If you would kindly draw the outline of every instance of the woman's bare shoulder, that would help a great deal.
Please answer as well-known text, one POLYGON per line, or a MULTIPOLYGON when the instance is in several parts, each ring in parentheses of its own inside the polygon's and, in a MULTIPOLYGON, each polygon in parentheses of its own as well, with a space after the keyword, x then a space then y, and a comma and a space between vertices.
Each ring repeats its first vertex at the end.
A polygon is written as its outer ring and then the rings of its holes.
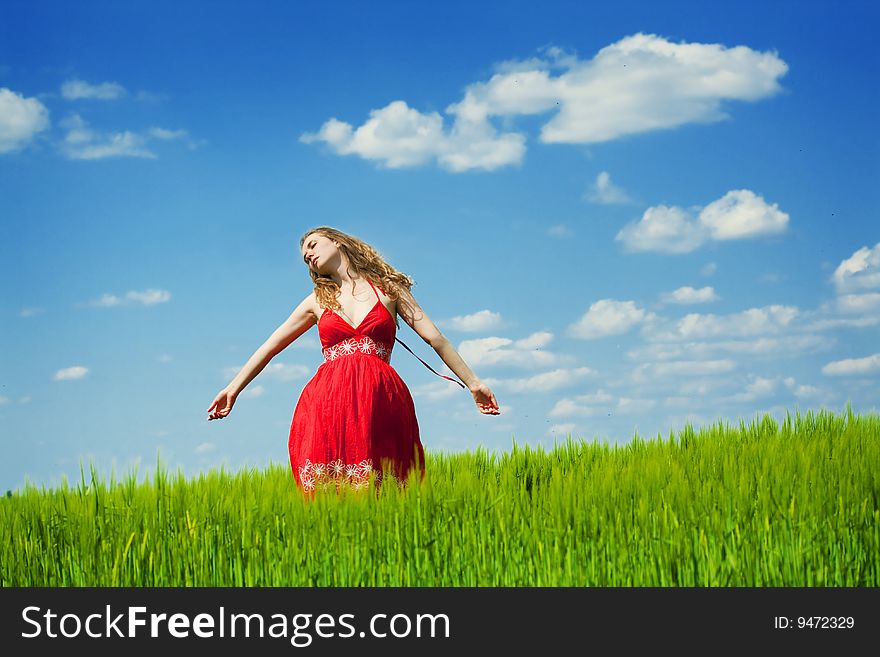
POLYGON ((424 312, 411 291, 405 288, 401 287, 398 292, 398 296, 396 304, 396 311, 408 324, 412 325, 414 321, 418 320, 424 316, 424 312))
POLYGON ((314 289, 303 300, 300 305, 307 310, 318 319, 322 314, 324 309, 320 307, 314 289))
POLYGON ((384 285, 380 283, 370 281, 370 282, 378 297, 380 302, 385 306, 388 311, 393 317, 396 313, 397 304, 396 300, 389 295, 389 289, 384 285))

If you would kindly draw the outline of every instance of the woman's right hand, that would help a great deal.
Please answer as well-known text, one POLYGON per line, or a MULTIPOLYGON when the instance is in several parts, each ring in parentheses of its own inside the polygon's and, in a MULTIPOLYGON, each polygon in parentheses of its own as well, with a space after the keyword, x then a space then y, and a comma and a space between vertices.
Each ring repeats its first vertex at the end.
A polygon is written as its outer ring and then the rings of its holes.
POLYGON ((211 405, 206 411, 209 413, 208 420, 222 419, 230 413, 235 402, 237 395, 232 393, 226 389, 217 394, 211 405))
POLYGON ((479 411, 484 414, 495 415, 500 415, 500 409, 493 393, 484 383, 478 382, 471 387, 470 390, 479 411))

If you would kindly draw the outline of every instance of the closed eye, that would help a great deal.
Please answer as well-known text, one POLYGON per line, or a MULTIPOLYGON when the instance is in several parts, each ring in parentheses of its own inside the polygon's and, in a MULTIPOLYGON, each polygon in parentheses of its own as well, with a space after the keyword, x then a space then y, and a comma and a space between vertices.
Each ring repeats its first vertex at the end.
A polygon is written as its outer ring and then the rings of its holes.
MULTIPOLYGON (((313 241, 305 246, 308 249, 313 249, 315 246, 315 241, 313 241)), ((308 256, 304 255, 303 254, 303 259, 306 264, 309 264, 308 256)))

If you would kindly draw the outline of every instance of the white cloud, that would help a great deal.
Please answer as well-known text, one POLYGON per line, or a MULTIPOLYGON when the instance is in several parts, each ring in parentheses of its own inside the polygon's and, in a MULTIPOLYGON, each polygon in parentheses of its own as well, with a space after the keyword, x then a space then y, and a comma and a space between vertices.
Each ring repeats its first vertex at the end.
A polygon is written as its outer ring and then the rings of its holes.
POLYGON ((647 366, 653 377, 702 376, 730 372, 736 368, 736 363, 729 359, 720 359, 716 360, 696 360, 661 362, 647 366))
POLYGON ((822 369, 823 375, 832 376, 869 375, 880 372, 880 353, 861 358, 847 359, 831 362, 825 365, 822 369))
POLYGON ((587 417, 600 415, 608 412, 608 408, 586 405, 569 398, 558 400, 549 413, 549 417, 562 417, 583 416, 587 417))
POLYGON ((62 97, 68 100, 88 99, 107 100, 113 100, 118 98, 125 94, 125 89, 117 83, 113 82, 107 82, 95 85, 89 83, 78 79, 71 79, 63 83, 61 90, 62 97))
POLYGON ((822 304, 817 311, 806 314, 804 328, 810 331, 829 331, 842 328, 867 328, 880 325, 880 292, 854 293, 840 294, 830 301, 822 304))
POLYGON ((576 431, 576 425, 573 423, 560 423, 551 425, 548 429, 546 434, 553 436, 553 435, 566 436, 570 434, 574 435, 576 431))
POLYGON ((149 129, 148 133, 151 137, 162 140, 175 140, 188 138, 189 134, 186 130, 171 130, 159 127, 153 127, 149 129))
POLYGON ((705 235, 701 226, 691 218, 688 212, 682 208, 659 205, 647 209, 640 220, 626 225, 616 235, 615 240, 623 242, 626 249, 631 252, 642 252, 653 251, 671 254, 688 253, 697 249, 705 240, 705 235))
POLYGON ((371 111, 369 120, 355 130, 352 125, 333 118, 327 121, 317 133, 304 133, 299 140, 305 143, 325 142, 339 155, 357 155, 365 159, 378 161, 387 168, 398 168, 422 165, 435 160, 443 167, 455 172, 477 169, 490 170, 521 162, 525 149, 523 135, 512 133, 501 135, 486 121, 457 121, 449 135, 444 132, 443 119, 438 113, 424 114, 410 107, 403 101, 393 101, 383 108, 371 111))
POLYGON ((61 127, 68 131, 65 137, 66 143, 73 145, 86 144, 95 140, 97 135, 90 129, 87 122, 78 114, 72 114, 61 121, 61 127))
POLYGON ((682 382, 679 386, 677 392, 679 396, 686 396, 705 397, 727 386, 729 382, 723 377, 716 377, 712 376, 711 378, 695 379, 682 382))
POLYGON ((447 141, 439 154, 438 161, 441 166, 455 173, 476 169, 491 171, 505 166, 518 165, 522 162, 525 152, 525 136, 519 133, 507 133, 499 134, 488 120, 470 121, 458 117, 447 141))
POLYGON ((596 392, 577 396, 575 399, 579 402, 591 404, 607 404, 612 402, 615 400, 614 396, 608 393, 602 389, 598 389, 596 392))
POLYGON ((531 71, 524 68, 496 74, 487 82, 479 82, 469 85, 462 100, 447 107, 447 111, 461 120, 470 121, 483 121, 492 116, 534 115, 543 113, 555 107, 558 89, 560 85, 559 79, 552 79, 548 70, 542 70, 542 65, 536 61, 536 65, 531 71))
POLYGON ((724 340, 703 342, 654 343, 628 351, 626 357, 638 362, 649 360, 672 360, 684 357, 700 357, 705 358, 718 353, 759 356, 775 356, 799 354, 824 350, 833 346, 835 341, 831 338, 817 335, 805 334, 807 335, 790 335, 782 337, 761 337, 737 340, 724 340))
POLYGON ((315 335, 307 335, 309 334, 298 337, 296 341, 289 346, 288 349, 302 349, 311 351, 316 350, 320 351, 322 345, 319 340, 315 335))
POLYGON ((538 367, 555 365, 561 360, 558 355, 540 350, 552 340, 552 334, 545 332, 537 332, 525 338, 517 341, 508 338, 492 337, 464 341, 460 343, 458 350, 465 361, 473 366, 488 365, 508 365, 522 367, 538 367))
POLYGON ((752 238, 785 232, 790 217, 778 209, 777 204, 767 204, 762 197, 749 190, 730 190, 721 198, 701 209, 694 218, 693 212, 680 207, 660 205, 648 208, 639 221, 627 224, 616 235, 615 240, 623 243, 626 250, 632 252, 657 252, 671 254, 679 254, 692 252, 709 241, 721 241, 752 238))
POLYGON ((61 147, 62 151, 67 158, 77 160, 95 160, 113 157, 133 157, 155 159, 156 155, 146 148, 147 138, 129 131, 106 134, 99 133, 91 129, 88 125, 80 116, 75 114, 63 121, 61 126, 68 130, 61 147))
POLYGON ((709 277, 715 274, 717 270, 717 264, 714 262, 710 262, 703 267, 700 272, 704 276, 709 277))
POLYGON ((37 315, 44 313, 46 311, 42 308, 33 307, 29 308, 25 308, 20 311, 19 316, 23 318, 31 317, 37 315))
POLYGON ((549 414, 550 417, 571 416, 594 416, 607 413, 608 409, 612 408, 615 402, 615 397, 600 389, 593 393, 584 395, 580 395, 573 398, 563 398, 556 402, 549 414))
POLYGON ((153 126, 143 134, 125 130, 127 131, 109 133, 96 131, 78 114, 73 114, 61 122, 61 126, 67 131, 60 147, 63 154, 70 159, 79 160, 96 160, 115 157, 134 157, 150 159, 156 159, 157 155, 148 147, 149 142, 156 140, 166 142, 183 141, 189 149, 195 149, 202 143, 192 139, 186 130, 172 130, 153 126))
POLYGON ((548 345, 553 339, 553 334, 547 331, 539 331, 515 342, 515 347, 523 349, 539 349, 548 345))
POLYGON ((630 198, 623 189, 613 184, 609 173, 603 170, 597 177, 593 187, 586 197, 591 201, 602 204, 625 204, 631 202, 630 198))
POLYGON ((663 342, 673 342, 677 340, 700 340, 708 338, 757 336, 776 334, 787 328, 799 315, 800 311, 794 306, 772 305, 760 308, 753 308, 734 314, 722 315, 691 313, 678 321, 671 330, 660 331, 649 337, 652 341, 663 342))
POLYGON ((843 317, 819 319, 809 324, 806 328, 811 331, 825 331, 840 328, 866 328, 880 325, 880 315, 860 317, 843 317))
POLYGON ((772 396, 776 391, 779 383, 778 379, 774 379, 757 376, 755 376, 746 386, 744 391, 733 396, 733 401, 738 402, 752 402, 760 398, 766 398, 772 396))
POLYGON ((114 307, 124 305, 140 304, 145 306, 149 306, 168 302, 171 298, 171 293, 165 290, 157 289, 149 289, 142 291, 128 291, 123 298, 109 293, 103 295, 98 299, 93 301, 88 305, 99 307, 114 307))
POLYGON ((558 110, 541 130, 541 140, 546 143, 597 143, 627 135, 674 127, 693 122, 706 123, 726 118, 719 105, 726 100, 757 100, 779 92, 778 79, 786 73, 788 66, 773 53, 760 53, 745 47, 727 48, 718 44, 672 43, 657 35, 635 34, 603 48, 592 60, 581 60, 558 49, 549 52, 553 61, 533 59, 528 62, 510 63, 488 81, 469 85, 463 100, 454 107, 455 112, 474 120, 495 116, 531 115, 558 110), (565 70, 558 76, 552 77, 551 69, 565 70))
POLYGON ((644 346, 638 347, 627 352, 627 358, 633 361, 640 362, 662 360, 672 360, 681 358, 687 355, 692 355, 692 346, 700 343, 655 343, 644 346))
POLYGON ((662 301, 666 303, 683 304, 698 304, 716 301, 720 298, 716 293, 713 287, 708 286, 698 289, 689 286, 685 286, 677 289, 670 293, 666 293, 661 296, 662 301))
POLYGON ((148 159, 153 159, 157 157, 153 152, 146 148, 144 139, 129 131, 109 135, 98 142, 93 142, 85 145, 70 146, 64 150, 69 159, 94 160, 116 157, 132 157, 148 159))
POLYGON ((49 111, 37 98, 27 98, 6 88, 0 88, 0 154, 17 151, 22 148, 33 139, 35 135, 49 127, 49 111))
POLYGON ((786 387, 799 399, 808 398, 813 398, 817 397, 822 393, 819 389, 813 386, 798 384, 793 377, 788 377, 783 380, 786 387))
POLYGON ((559 238, 569 238, 574 236, 574 232, 567 226, 563 224, 558 224, 548 228, 547 233, 549 236, 559 238))
POLYGON ((593 339, 625 333, 634 326, 646 319, 646 311, 640 308, 632 301, 619 301, 611 299, 603 299, 592 304, 587 312, 576 322, 568 328, 568 334, 573 337, 584 339, 593 339))
POLYGON ((774 53, 761 53, 742 46, 730 48, 717 44, 672 43, 656 35, 634 34, 604 48, 591 60, 582 60, 555 47, 544 50, 547 57, 501 63, 489 81, 469 84, 462 99, 445 110, 454 119, 447 133, 443 118, 437 111, 425 115, 399 99, 370 112, 370 119, 357 128, 334 117, 325 122, 317 133, 304 133, 300 140, 306 143, 324 142, 341 155, 355 155, 380 162, 387 167, 415 166, 434 161, 455 173, 475 169, 489 170, 521 163, 525 150, 525 135, 514 132, 499 133, 489 120, 494 117, 510 117, 554 113, 541 129, 540 138, 543 143, 597 143, 628 135, 694 123, 709 123, 727 118, 720 105, 729 100, 753 101, 775 94, 779 89, 778 79, 786 73, 787 65, 774 53))
POLYGON ((581 367, 571 369, 561 368, 529 377, 517 379, 502 379, 486 380, 487 385, 494 386, 516 393, 528 392, 533 393, 548 392, 571 385, 587 377, 594 375, 595 371, 588 367, 581 367))
POLYGON ((836 308, 838 312, 849 314, 867 314, 880 312, 880 293, 875 292, 860 294, 848 294, 840 296, 836 300, 836 308))
MULTIPOLYGON (((261 380, 273 380, 283 382, 288 382, 298 380, 308 376, 311 372, 310 368, 303 365, 293 364, 287 364, 279 362, 270 362, 261 372, 259 376, 261 380)), ((242 366, 226 367, 223 372, 224 379, 229 380, 233 379, 241 369, 242 366)), ((258 396, 263 393, 262 389, 254 396, 258 396)))
POLYGON ((656 406, 655 400, 624 397, 617 398, 600 389, 595 393, 577 396, 573 398, 563 398, 556 403, 549 413, 550 417, 581 416, 589 417, 617 413, 637 414, 651 409, 656 406))
POLYGON ((632 414, 637 413, 644 412, 653 408, 656 406, 656 401, 647 399, 637 399, 621 397, 618 401, 616 409, 617 413, 628 413, 632 414))
POLYGON ((465 332, 474 332, 485 331, 495 329, 501 326, 501 315, 486 309, 469 315, 454 317, 446 323, 453 329, 465 332))
POLYGON ((11 399, 4 396, 0 396, 0 406, 10 405, 13 403, 17 403, 19 405, 24 405, 30 403, 33 399, 29 396, 23 396, 18 398, 15 402, 11 399))
MULTIPOLYGON (((414 397, 427 399, 429 401, 442 401, 458 397, 462 392, 460 387, 451 382, 443 381, 438 380, 434 382, 416 385, 411 387, 411 392, 414 397)), ((488 381, 486 379, 487 385, 491 385, 488 381)))
POLYGON ((52 380, 58 381, 69 380, 76 380, 85 377, 89 372, 88 368, 81 366, 75 366, 57 370, 52 380))
POLYGON ((204 139, 200 140, 194 139, 187 130, 181 129, 170 129, 154 126, 149 129, 146 134, 146 138, 169 142, 175 141, 184 143, 188 149, 194 150, 207 143, 204 139))
POLYGON ((199 456, 206 456, 215 451, 216 449, 216 445, 209 442, 205 442, 200 444, 194 449, 194 453, 199 456))
POLYGON ((312 373, 311 369, 305 365, 293 364, 288 364, 277 362, 270 362, 264 369, 262 373, 268 378, 283 382, 287 382, 301 379, 312 373))
MULTIPOLYGON (((713 360, 687 360, 667 361, 656 363, 644 363, 635 368, 632 374, 633 381, 638 384, 651 383, 664 379, 674 380, 680 377, 688 377, 711 376, 731 372, 736 369, 736 362, 728 358, 722 358, 713 360)), ((688 391, 682 389, 683 393, 688 391)))
POLYGON ((859 290, 880 288, 880 242, 872 248, 862 247, 840 263, 831 278, 839 293, 859 290))
POLYGON ((536 57, 525 60, 512 59, 499 62, 492 66, 495 73, 505 73, 528 72, 538 69, 549 68, 556 69, 569 68, 577 64, 579 60, 574 53, 569 53, 556 46, 545 46, 538 49, 538 51, 545 54, 546 58, 536 57))
POLYGON ((129 291, 126 295, 126 299, 146 306, 168 302, 171 298, 171 293, 165 290, 153 289, 149 289, 141 292, 135 291, 129 291))
POLYGON ((112 307, 120 305, 122 303, 122 299, 116 295, 108 294, 104 294, 98 299, 91 302, 90 301, 90 305, 98 307, 112 307))
POLYGON ((777 204, 768 205, 763 198, 751 191, 743 189, 730 191, 723 197, 711 203, 700 212, 699 222, 708 229, 710 239, 719 241, 752 238, 757 236, 778 234, 786 231, 789 215, 779 210, 777 204))
POLYGON ((675 44, 655 35, 636 34, 602 49, 591 62, 579 62, 560 78, 555 89, 561 107, 559 112, 542 130, 542 140, 546 142, 589 143, 605 141, 624 135, 675 127, 688 123, 709 123, 727 118, 720 106, 723 100, 757 100, 779 92, 778 79, 786 73, 788 66, 773 53, 760 53, 743 46, 728 48, 718 44, 683 43, 675 44))
POLYGON ((823 392, 814 386, 804 385, 798 385, 793 390, 793 394, 800 399, 818 398, 823 392))
POLYGON ((241 397, 254 399, 263 396, 265 392, 265 388, 261 385, 250 385, 241 392, 241 397))
POLYGON ((408 107, 404 101, 395 101, 381 109, 371 111, 369 120, 355 131, 350 124, 332 118, 325 123, 317 134, 305 134, 300 138, 305 144, 323 140, 341 155, 356 154, 364 158, 383 161, 390 168, 402 167, 423 164, 437 155, 444 140, 442 117, 436 112, 426 115, 408 107))

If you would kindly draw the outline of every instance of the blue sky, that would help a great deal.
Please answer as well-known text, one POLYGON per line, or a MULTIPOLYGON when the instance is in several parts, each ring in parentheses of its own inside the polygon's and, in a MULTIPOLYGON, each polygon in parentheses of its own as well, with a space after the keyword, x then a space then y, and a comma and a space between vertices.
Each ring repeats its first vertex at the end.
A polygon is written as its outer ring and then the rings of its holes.
MULTIPOLYGON (((311 289, 297 240, 311 226, 331 225, 364 238, 415 279, 414 296, 500 400, 501 416, 481 416, 467 393, 433 375, 398 345, 392 363, 412 390, 427 451, 506 450, 514 443, 550 446, 564 436, 619 442, 696 425, 823 408, 872 412, 880 395, 880 254, 876 10, 867 2, 770 2, 469 3, 103 2, 71 3, 5 1, 0 9, 0 195, 3 352, 0 361, 0 488, 56 484, 92 461, 102 473, 148 472, 158 458, 190 474, 222 464, 230 468, 286 462, 287 430, 300 391, 321 361, 315 329, 282 353, 241 395, 229 419, 208 423, 204 410, 250 355, 311 289)), ((439 357, 404 324, 398 336, 438 369, 439 357)))

